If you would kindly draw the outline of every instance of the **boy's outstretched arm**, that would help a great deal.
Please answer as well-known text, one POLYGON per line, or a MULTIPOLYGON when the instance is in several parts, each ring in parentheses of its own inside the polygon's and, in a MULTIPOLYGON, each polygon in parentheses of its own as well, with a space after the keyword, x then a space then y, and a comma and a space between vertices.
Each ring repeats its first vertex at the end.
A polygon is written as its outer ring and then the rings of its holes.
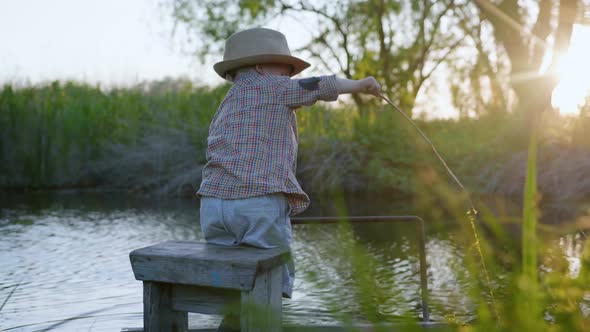
POLYGON ((370 76, 366 78, 361 80, 353 80, 340 78, 336 78, 336 87, 339 94, 354 93, 365 93, 374 95, 378 96, 381 91, 381 87, 374 77, 370 76))
POLYGON ((296 108, 300 106, 309 106, 313 104, 318 100, 333 101, 337 99, 339 94, 354 93, 366 93, 376 95, 381 91, 381 87, 374 77, 368 77, 361 80, 353 80, 338 78, 334 75, 328 76, 311 77, 302 79, 293 79, 277 76, 272 76, 275 81, 282 103, 287 106, 292 108, 296 108))

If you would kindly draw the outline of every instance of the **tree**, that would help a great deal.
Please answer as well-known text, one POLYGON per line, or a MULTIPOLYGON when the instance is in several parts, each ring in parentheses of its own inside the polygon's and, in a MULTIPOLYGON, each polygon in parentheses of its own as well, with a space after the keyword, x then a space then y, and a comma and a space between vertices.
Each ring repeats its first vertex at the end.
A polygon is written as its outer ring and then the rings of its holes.
POLYGON ((509 62, 502 49, 494 40, 492 28, 475 5, 459 7, 456 14, 461 16, 460 26, 465 35, 466 51, 469 50, 470 56, 463 57, 463 62, 452 68, 453 72, 449 80, 453 103, 459 112, 460 118, 472 115, 506 113, 511 107, 512 101, 509 82, 509 62))
MULTIPOLYGON (((235 31, 255 25, 265 25, 273 19, 290 16, 295 18, 305 25, 311 21, 314 28, 310 33, 310 39, 303 47, 293 51, 312 58, 326 70, 354 79, 370 75, 375 76, 382 84, 384 93, 408 112, 412 110, 417 95, 424 84, 441 64, 451 60, 451 56, 463 43, 463 35, 458 17, 454 13, 454 9, 468 5, 454 0, 429 1, 425 0, 400 1, 386 0, 346 1, 266 0, 172 0, 172 14, 176 22, 202 37, 198 53, 202 58, 212 54, 220 56, 224 40, 235 31)), ((362 114, 369 101, 358 95, 352 96, 362 114)))
POLYGON ((495 4, 487 0, 474 0, 476 5, 485 19, 492 24, 495 41, 501 45, 510 63, 510 84, 518 99, 518 108, 530 120, 539 112, 551 106, 551 94, 560 79, 553 73, 559 61, 559 56, 568 50, 574 24, 577 19, 582 19, 583 6, 579 6, 578 0, 548 0, 528 1, 524 6, 517 0, 502 0, 495 4), (552 54, 552 60, 545 74, 539 74, 545 56, 552 54), (537 12, 536 18, 530 12, 537 12), (526 25, 529 20, 535 23, 526 25), (552 46, 548 40, 553 40, 552 46))

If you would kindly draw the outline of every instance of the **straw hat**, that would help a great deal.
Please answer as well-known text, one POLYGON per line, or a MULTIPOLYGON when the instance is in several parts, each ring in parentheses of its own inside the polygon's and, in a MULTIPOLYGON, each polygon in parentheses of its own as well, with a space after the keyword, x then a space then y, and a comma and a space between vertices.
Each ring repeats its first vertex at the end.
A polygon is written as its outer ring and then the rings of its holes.
POLYGON ((265 28, 253 28, 233 33, 226 41, 223 61, 219 62, 214 65, 214 69, 224 80, 227 72, 244 66, 268 63, 275 63, 288 64, 293 66, 293 71, 290 76, 296 75, 311 65, 310 64, 298 58, 291 55, 285 36, 281 33, 277 31, 265 28))

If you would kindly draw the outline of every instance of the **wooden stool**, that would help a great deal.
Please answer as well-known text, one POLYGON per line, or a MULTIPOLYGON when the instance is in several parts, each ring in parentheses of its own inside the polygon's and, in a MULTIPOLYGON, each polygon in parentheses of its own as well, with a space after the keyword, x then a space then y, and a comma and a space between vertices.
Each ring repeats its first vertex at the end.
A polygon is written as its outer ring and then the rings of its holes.
POLYGON ((219 315, 232 311, 240 316, 241 331, 282 331, 282 280, 283 266, 289 254, 288 249, 264 249, 241 246, 225 246, 189 241, 170 241, 132 251, 129 256, 136 280, 143 280, 144 322, 144 331, 155 332, 188 331, 188 312, 219 315))

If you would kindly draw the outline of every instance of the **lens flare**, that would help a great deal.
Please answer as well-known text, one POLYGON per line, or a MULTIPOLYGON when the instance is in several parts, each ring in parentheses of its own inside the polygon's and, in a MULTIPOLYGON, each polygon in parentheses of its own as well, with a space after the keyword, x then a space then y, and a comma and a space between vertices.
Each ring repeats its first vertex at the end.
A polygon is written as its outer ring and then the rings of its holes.
POLYGON ((585 26, 575 25, 569 50, 560 60, 557 69, 560 78, 560 82, 556 87, 552 96, 552 105, 559 109, 560 113, 566 115, 575 115, 579 114, 579 107, 583 104, 585 99, 590 93, 590 26, 585 26))

